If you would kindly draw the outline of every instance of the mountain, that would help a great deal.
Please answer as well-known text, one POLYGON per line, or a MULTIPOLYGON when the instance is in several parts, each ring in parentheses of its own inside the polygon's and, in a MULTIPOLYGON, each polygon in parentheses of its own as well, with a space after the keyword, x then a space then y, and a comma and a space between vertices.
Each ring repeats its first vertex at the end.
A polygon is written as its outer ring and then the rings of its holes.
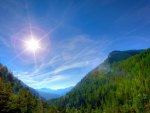
POLYGON ((38 92, 39 91, 37 91, 34 89, 30 87, 24 83, 20 80, 16 78, 15 77, 16 81, 19 81, 21 86, 24 88, 28 89, 32 94, 34 96, 41 98, 41 97, 38 92))
POLYGON ((0 64, 0 113, 41 113, 45 112, 43 106, 44 108, 44 103, 40 99, 37 92, 33 89, 24 84, 23 82, 14 77, 12 73, 7 69, 7 67, 0 64))
MULTIPOLYGON (((57 99, 53 99, 47 102, 43 102, 37 95, 33 93, 35 90, 27 86, 21 81, 14 77, 12 73, 8 70, 6 66, 0 65, 0 113, 58 113, 56 112, 63 113, 121 113, 150 113, 150 75, 149 77, 150 71, 150 49, 145 50, 120 51, 112 51, 106 60, 96 68, 90 72, 74 87, 68 90, 69 92, 65 95, 64 94, 64 91, 60 90, 56 91, 56 92, 65 96, 60 97, 57 99)), ((41 89, 42 93, 43 92, 47 93, 53 90, 45 89, 41 89)))
POLYGON ((121 61, 126 59, 139 53, 145 50, 128 50, 126 51, 112 51, 108 56, 108 57, 105 61, 105 63, 111 64, 115 62, 121 61))
POLYGON ((40 91, 38 91, 39 94, 44 100, 48 100, 60 97, 61 96, 53 93, 52 93, 40 91))
POLYGON ((79 113, 83 112, 90 113, 129 113, 133 112, 134 113, 149 113, 150 111, 150 75, 149 77, 150 71, 150 49, 146 50, 119 51, 115 51, 111 52, 106 60, 100 65, 95 69, 85 76, 68 94, 58 99, 54 99, 50 101, 49 102, 50 105, 57 106, 60 111, 69 113, 70 112, 74 112, 79 113))
POLYGON ((14 91, 17 93, 18 92, 20 88, 28 89, 32 94, 34 96, 40 97, 39 96, 38 92, 34 89, 30 87, 25 84, 20 80, 14 77, 12 73, 10 72, 9 71, 5 65, 4 67, 1 63, 0 65, 0 78, 4 80, 5 82, 9 82, 14 88, 14 91))
POLYGON ((72 91, 70 90, 74 87, 69 87, 67 88, 54 90, 46 88, 36 89, 41 97, 42 97, 46 100, 51 100, 49 99, 57 98, 61 96, 63 96, 70 91, 72 91))

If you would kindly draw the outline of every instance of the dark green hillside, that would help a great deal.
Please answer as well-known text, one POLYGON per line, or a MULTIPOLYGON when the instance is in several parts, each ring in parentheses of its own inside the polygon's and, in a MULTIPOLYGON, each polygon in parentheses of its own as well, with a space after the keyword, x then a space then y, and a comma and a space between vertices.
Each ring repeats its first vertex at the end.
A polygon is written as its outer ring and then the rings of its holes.
POLYGON ((140 51, 137 52, 129 51, 130 55, 129 54, 124 57, 124 53, 122 51, 121 55, 117 52, 115 52, 111 53, 107 60, 101 65, 97 68, 91 72, 77 84, 77 86, 69 93, 65 96, 61 98, 50 101, 50 105, 51 104, 58 106, 58 108, 64 109, 63 113, 64 112, 68 112, 71 113, 75 112, 86 113, 92 113, 90 112, 99 113, 133 113, 149 113, 150 111, 150 49, 149 49, 142 52, 140 51), (114 62, 112 61, 115 60, 114 62))
POLYGON ((44 111, 43 105, 42 101, 37 98, 37 97, 32 95, 29 88, 23 86, 21 82, 22 81, 20 81, 14 77, 13 78, 13 74, 8 71, 7 67, 0 65, 0 113, 43 113, 44 111))

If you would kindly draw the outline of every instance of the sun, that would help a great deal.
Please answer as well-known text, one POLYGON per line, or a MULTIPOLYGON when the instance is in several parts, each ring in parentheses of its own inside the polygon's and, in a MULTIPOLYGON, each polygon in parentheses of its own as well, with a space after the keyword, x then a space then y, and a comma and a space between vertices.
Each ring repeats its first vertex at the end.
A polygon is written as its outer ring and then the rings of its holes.
POLYGON ((26 50, 30 51, 34 53, 38 51, 41 47, 39 46, 41 46, 39 40, 38 41, 35 37, 31 37, 25 40, 25 46, 26 50))

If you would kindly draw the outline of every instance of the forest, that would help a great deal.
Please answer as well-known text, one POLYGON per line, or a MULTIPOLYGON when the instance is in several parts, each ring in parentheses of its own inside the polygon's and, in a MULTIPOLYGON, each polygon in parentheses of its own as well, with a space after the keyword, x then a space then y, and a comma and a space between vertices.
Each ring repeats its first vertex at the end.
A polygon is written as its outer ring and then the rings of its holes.
POLYGON ((150 111, 150 75, 149 77, 150 69, 150 49, 144 51, 142 51, 132 54, 134 52, 128 51, 128 53, 131 52, 129 56, 123 57, 124 55, 119 53, 117 56, 113 55, 109 57, 105 60, 106 61, 94 70, 89 73, 86 77, 82 79, 72 91, 65 96, 59 99, 56 99, 49 102, 61 108, 66 110, 66 112, 93 113, 145 113, 149 113, 150 111), (116 60, 115 58, 118 56, 116 60), (121 57, 119 57, 120 54, 121 57))
POLYGON ((96 68, 90 72, 68 93, 64 96, 59 98, 47 101, 42 100, 38 95, 34 95, 29 89, 29 88, 22 85, 21 81, 14 77, 12 73, 8 70, 6 66, 0 65, 0 113, 59 113, 117 113, 150 113, 150 75, 149 77, 150 71, 150 49, 145 50, 135 51, 116 51, 111 53, 105 61, 96 68))

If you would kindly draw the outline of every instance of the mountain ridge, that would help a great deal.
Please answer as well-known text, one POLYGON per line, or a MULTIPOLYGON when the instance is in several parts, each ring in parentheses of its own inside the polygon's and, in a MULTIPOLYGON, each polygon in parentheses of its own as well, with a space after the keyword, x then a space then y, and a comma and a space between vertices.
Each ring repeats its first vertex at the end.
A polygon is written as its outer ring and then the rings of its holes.
POLYGON ((47 88, 36 89, 36 90, 39 94, 40 96, 47 100, 54 99, 52 98, 57 98, 63 96, 70 91, 73 87, 66 87, 68 88, 61 89, 57 89, 55 90, 47 88))
POLYGON ((82 111, 87 112, 104 112, 108 113, 121 112, 140 112, 144 111, 147 112, 148 110, 147 106, 149 106, 149 100, 150 100, 149 96, 144 97, 140 96, 139 98, 138 94, 143 95, 143 88, 146 88, 148 92, 149 90, 148 91, 149 78, 148 74, 150 71, 150 49, 139 51, 138 52, 125 56, 127 57, 122 57, 118 60, 112 63, 113 62, 108 62, 110 57, 107 58, 103 63, 93 70, 86 75, 76 86, 73 90, 63 97, 58 99, 51 100, 49 103, 63 109, 65 109, 64 107, 70 108, 69 112, 82 111), (108 71, 104 71, 101 67, 105 66, 104 65, 110 68, 108 71), (144 99, 145 97, 144 102, 146 98, 146 104, 142 103, 138 106, 139 101, 143 102, 143 97, 144 99), (148 83, 144 85, 142 81, 146 81, 148 83), (144 87, 139 91, 139 88, 136 87, 142 87, 140 86, 144 87), (134 98, 131 102, 130 98, 134 98), (130 105, 129 102, 133 104, 130 105))
POLYGON ((0 113, 34 113, 32 112, 36 113, 40 111, 42 112, 40 113, 44 112, 43 106, 44 108, 44 103, 41 99, 38 94, 34 89, 29 87, 26 85, 21 81, 15 77, 13 75, 7 68, 7 67, 0 64, 0 113))

